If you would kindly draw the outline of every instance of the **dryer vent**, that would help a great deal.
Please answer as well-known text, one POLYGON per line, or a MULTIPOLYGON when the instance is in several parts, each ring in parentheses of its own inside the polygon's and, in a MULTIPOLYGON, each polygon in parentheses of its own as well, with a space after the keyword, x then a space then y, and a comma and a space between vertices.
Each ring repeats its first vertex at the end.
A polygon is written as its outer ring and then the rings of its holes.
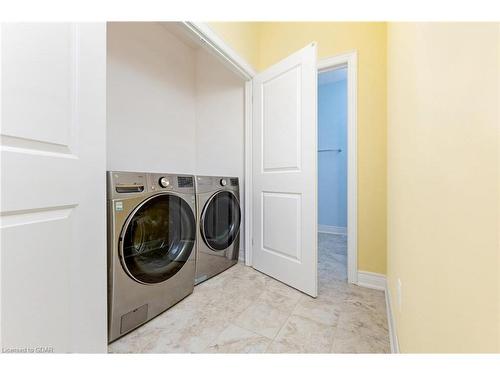
POLYGON ((145 304, 121 316, 121 322, 120 333, 122 334, 129 331, 146 322, 148 313, 148 304, 145 304))
POLYGON ((178 187, 181 188, 193 187, 193 177, 189 176, 178 176, 178 187))

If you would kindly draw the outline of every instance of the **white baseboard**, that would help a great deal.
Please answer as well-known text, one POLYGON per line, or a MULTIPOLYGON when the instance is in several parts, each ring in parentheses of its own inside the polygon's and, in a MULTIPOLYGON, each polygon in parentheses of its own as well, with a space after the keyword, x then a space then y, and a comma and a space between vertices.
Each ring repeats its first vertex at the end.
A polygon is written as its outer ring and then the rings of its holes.
POLYGON ((382 274, 375 273, 366 271, 358 271, 358 280, 357 284, 360 286, 372 289, 382 290, 386 291, 386 276, 382 274))
POLYGON ((390 292, 388 288, 387 283, 386 276, 382 274, 375 273, 364 271, 358 271, 358 280, 357 285, 363 287, 380 290, 384 290, 385 294, 386 310, 388 323, 389 337, 390 339, 391 353, 399 353, 399 347, 395 323, 392 311, 391 299, 390 292))
POLYGON ((240 248, 239 252, 238 261, 239 262, 245 263, 245 250, 240 248))
POLYGON ((333 234, 339 234, 346 235, 347 233, 347 227, 339 227, 335 226, 323 225, 319 224, 318 227, 318 232, 333 234))
POLYGON ((399 353, 399 345, 397 336, 395 323, 392 311, 391 295, 388 287, 386 287, 385 293, 386 305, 388 324, 390 343, 392 353, 399 353))

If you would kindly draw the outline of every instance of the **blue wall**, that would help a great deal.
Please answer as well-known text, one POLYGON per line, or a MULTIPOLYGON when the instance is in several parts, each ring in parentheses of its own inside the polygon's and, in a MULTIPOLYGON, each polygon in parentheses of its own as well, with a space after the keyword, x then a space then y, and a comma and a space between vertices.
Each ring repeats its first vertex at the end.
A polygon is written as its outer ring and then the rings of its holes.
POLYGON ((321 73, 318 78, 318 150, 329 149, 343 149, 339 152, 318 152, 318 221, 319 225, 342 227, 347 227, 347 89, 346 68, 321 73))

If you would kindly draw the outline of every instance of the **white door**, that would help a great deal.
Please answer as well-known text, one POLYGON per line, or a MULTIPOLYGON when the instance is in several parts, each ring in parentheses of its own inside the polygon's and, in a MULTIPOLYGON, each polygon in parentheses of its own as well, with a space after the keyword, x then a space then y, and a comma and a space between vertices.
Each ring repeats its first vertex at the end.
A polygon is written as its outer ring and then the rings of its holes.
POLYGON ((107 346, 106 286, 105 138, 106 24, 23 23, 19 24, 2 24, 1 29, 1 221, 1 345, 4 351, 19 349, 62 352, 104 352, 107 346))
POLYGON ((252 197, 253 237, 252 262, 254 268, 312 296, 317 296, 317 135, 316 116, 317 87, 316 42, 308 46, 255 76, 253 80, 253 98, 252 163, 253 193, 252 197))

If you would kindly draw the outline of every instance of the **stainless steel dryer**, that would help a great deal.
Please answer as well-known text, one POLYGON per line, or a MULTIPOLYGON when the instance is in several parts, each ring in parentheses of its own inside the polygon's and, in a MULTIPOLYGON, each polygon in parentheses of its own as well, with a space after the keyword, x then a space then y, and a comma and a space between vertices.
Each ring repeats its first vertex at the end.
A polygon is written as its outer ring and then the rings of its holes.
POLYGON ((108 341, 110 342, 129 332, 167 309, 188 295, 192 293, 194 286, 196 248, 195 189, 193 176, 180 175, 121 172, 107 172, 108 192, 108 341))
POLYGON ((196 176, 197 212, 198 223, 197 244, 196 275, 195 285, 223 271, 237 263, 239 254, 239 237, 241 218, 241 211, 239 199, 239 181, 237 177, 196 176))

